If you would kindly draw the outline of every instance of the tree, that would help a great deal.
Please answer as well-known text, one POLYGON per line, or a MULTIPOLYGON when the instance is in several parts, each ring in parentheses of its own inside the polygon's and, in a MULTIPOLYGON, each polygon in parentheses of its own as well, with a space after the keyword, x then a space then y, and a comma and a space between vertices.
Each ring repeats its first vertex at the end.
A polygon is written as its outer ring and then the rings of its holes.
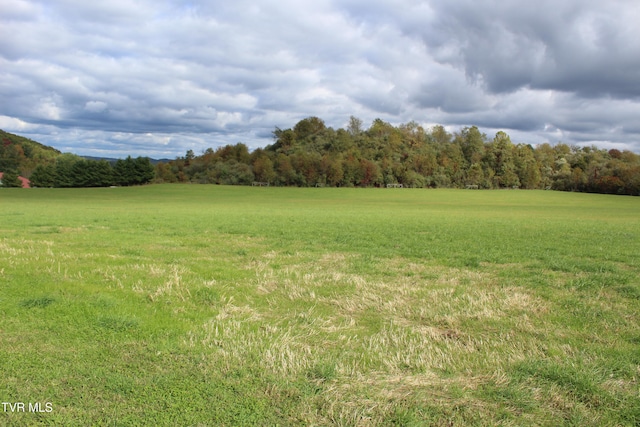
POLYGON ((475 162, 471 166, 467 171, 466 184, 471 185, 483 186, 484 182, 484 172, 480 163, 475 162))
POLYGON ((41 165, 36 166, 30 177, 31 185, 34 187, 40 187, 47 188, 54 187, 56 182, 55 166, 53 164, 41 165))
POLYGON ((190 149, 188 150, 187 151, 185 157, 185 166, 189 166, 195 157, 194 151, 190 149))
POLYGON ((2 187, 9 188, 21 188, 22 184, 15 169, 9 169, 4 172, 2 177, 1 182, 2 187))
POLYGON ((0 171, 17 171, 21 167, 21 163, 25 160, 25 155, 22 146, 19 144, 14 143, 8 139, 0 143, 0 171))
POLYGON ((366 159, 362 159, 360 162, 361 171, 360 173, 361 179, 360 184, 365 187, 371 185, 378 184, 381 180, 381 175, 378 167, 375 163, 370 160, 366 159))
POLYGON ((338 186, 342 183, 344 176, 344 172, 342 166, 342 162, 341 158, 336 156, 337 157, 328 158, 324 159, 326 164, 325 168, 326 174, 326 184, 333 186, 338 186))
POLYGON ((298 185, 303 186, 314 186, 322 181, 323 177, 321 175, 321 159, 320 154, 313 152, 299 152, 292 156, 292 164, 297 172, 297 176, 299 179, 298 185))
POLYGON ((114 166, 114 180, 115 184, 125 186, 131 185, 133 181, 133 160, 129 155, 125 160, 121 159, 117 160, 114 166))
POLYGON ((555 170, 553 174, 552 188, 555 190, 570 191, 573 187, 571 178, 572 172, 570 165, 564 157, 562 157, 555 161, 555 170))
POLYGON ((361 134, 363 130, 362 128, 363 124, 362 120, 354 116, 350 116, 349 123, 347 130, 349 134, 353 137, 357 136, 361 134))
MULTIPOLYGON (((308 117, 298 122, 293 129, 274 129, 274 144, 249 152, 245 144, 227 145, 216 150, 208 149, 199 157, 191 151, 168 164, 156 166, 156 174, 162 182, 187 182, 240 184, 249 183, 254 179, 282 185, 312 186, 321 183, 333 186, 368 186, 391 183, 400 183, 411 186, 452 187, 477 186, 483 188, 552 188, 561 190, 607 192, 619 194, 640 194, 640 156, 627 151, 611 150, 546 143, 535 147, 523 144, 514 144, 507 133, 498 131, 491 142, 475 125, 450 134, 444 126, 435 126, 426 132, 416 121, 394 126, 380 119, 374 120, 368 130, 363 131, 361 119, 351 116, 345 129, 333 130, 317 117, 308 117)), ((152 167, 142 174, 144 168, 130 171, 131 158, 115 163, 116 181, 123 185, 135 185, 153 178, 152 167)), ((56 163, 56 185, 65 186, 73 176, 65 168, 65 161, 56 163)), ((76 167, 76 178, 89 170, 93 174, 89 177, 94 183, 97 165, 87 164, 82 168, 76 167)), ((39 168, 33 172, 34 181, 47 185, 47 170, 39 168)), ((21 153, 14 150, 10 157, 14 158, 21 153)))
POLYGON ((276 170, 277 178, 280 184, 286 185, 290 185, 294 183, 296 178, 296 172, 291 163, 290 157, 282 153, 278 153, 276 160, 276 170))
POLYGON ((360 162, 353 153, 349 153, 342 163, 343 177, 343 181, 345 185, 350 187, 356 185, 362 181, 360 162))
POLYGON ((276 174, 273 167, 273 163, 270 158, 265 155, 263 155, 254 160, 253 165, 253 172, 256 180, 262 182, 273 182, 276 177, 276 174))
POLYGON ((513 157, 514 146, 509 137, 504 131, 498 131, 492 143, 493 164, 493 168, 496 174, 494 180, 496 186, 505 188, 518 187, 520 186, 520 182, 515 170, 514 158, 513 157))
POLYGON ((443 145, 447 144, 451 142, 451 136, 442 125, 437 125, 432 128, 431 132, 431 136, 433 140, 436 144, 443 145))
POLYGON ((462 151, 458 143, 454 141, 454 142, 443 144, 439 147, 440 149, 438 156, 440 164, 444 170, 444 173, 449 177, 452 184, 459 187, 463 185, 464 177, 464 163, 465 163, 462 151))
POLYGON ((70 153, 66 153, 56 157, 55 170, 55 187, 68 188, 76 186, 73 174, 73 165, 82 159, 80 157, 70 153))
POLYGON ((129 155, 125 160, 119 159, 117 160, 113 169, 113 180, 115 184, 125 186, 146 184, 155 178, 155 170, 148 157, 138 157, 134 159, 129 155))
POLYGON ((134 159, 129 155, 126 159, 118 159, 114 167, 114 179, 118 185, 127 186, 132 185, 135 181, 134 159))
POLYGON ((93 172, 91 185, 97 187, 105 187, 109 186, 113 184, 113 169, 110 163, 104 160, 98 161, 92 163, 93 172))
POLYGON ((70 174, 71 187, 93 187, 93 180, 91 166, 91 162, 83 159, 79 159, 71 165, 70 174))
POLYGON ((461 147, 467 164, 471 165, 474 163, 478 163, 482 158, 485 146, 486 135, 482 134, 476 126, 472 126, 471 128, 466 127, 462 130, 460 135, 461 143, 461 147))
POLYGON ((585 186, 587 182, 587 177, 579 166, 572 169, 570 179, 569 177, 570 189, 573 191, 583 191, 585 186))
POLYGON ((254 175, 249 165, 238 162, 234 159, 227 162, 217 162, 214 166, 208 173, 211 180, 217 184, 232 185, 248 185, 255 180, 254 175))
POLYGON ((137 157, 134 161, 133 170, 134 168, 134 180, 133 184, 138 185, 146 184, 152 181, 155 177, 155 170, 148 157, 137 157))
POLYGON ((539 169, 538 164, 534 156, 534 150, 530 145, 518 144, 513 151, 515 152, 514 161, 515 167, 521 187, 528 189, 533 189, 538 188, 541 180, 540 170, 539 169))
POLYGON ((426 138, 426 134, 424 129, 415 121, 411 121, 407 123, 400 125, 399 129, 402 135, 404 141, 407 148, 415 149, 420 147, 425 142, 426 138))
POLYGON ((276 152, 281 152, 285 154, 290 154, 293 148, 296 144, 296 136, 293 130, 289 129, 284 130, 277 128, 273 131, 273 136, 276 142, 271 146, 266 147, 266 149, 276 152))
POLYGON ((165 163, 159 163, 156 165, 156 169, 155 173, 157 178, 159 182, 173 183, 177 182, 177 178, 171 169, 170 165, 165 163))
POLYGON ((295 126, 293 130, 294 131, 296 140, 300 141, 310 137, 319 133, 325 130, 326 128, 324 121, 319 118, 314 116, 306 118, 298 122, 295 126))

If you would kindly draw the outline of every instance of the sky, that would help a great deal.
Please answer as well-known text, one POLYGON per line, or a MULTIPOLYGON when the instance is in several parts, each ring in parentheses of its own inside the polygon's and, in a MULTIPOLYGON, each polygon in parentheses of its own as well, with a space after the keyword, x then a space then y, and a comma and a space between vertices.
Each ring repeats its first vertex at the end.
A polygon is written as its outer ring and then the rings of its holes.
POLYGON ((361 119, 367 128, 377 117, 396 126, 413 120, 426 128, 440 124, 453 133, 467 126, 477 126, 491 139, 499 129, 508 133, 514 143, 539 144, 547 142, 640 152, 640 2, 636 0, 423 0, 266 0, 258 1, 188 0, 0 0, 0 129, 25 136, 65 152, 102 157, 146 156, 165 159, 243 141, 251 150, 273 143, 273 130, 291 128, 301 119, 316 115, 335 128, 346 128, 351 115, 361 119))

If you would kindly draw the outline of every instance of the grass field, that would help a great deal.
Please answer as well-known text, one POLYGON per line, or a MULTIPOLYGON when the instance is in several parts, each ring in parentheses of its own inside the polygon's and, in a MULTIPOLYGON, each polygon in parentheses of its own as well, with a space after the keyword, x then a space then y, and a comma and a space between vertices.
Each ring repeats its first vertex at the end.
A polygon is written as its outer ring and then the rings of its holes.
POLYGON ((640 426, 640 198, 537 191, 315 189, 161 185, 133 188, 0 190, 0 370, 0 425, 346 425, 457 425, 640 426))

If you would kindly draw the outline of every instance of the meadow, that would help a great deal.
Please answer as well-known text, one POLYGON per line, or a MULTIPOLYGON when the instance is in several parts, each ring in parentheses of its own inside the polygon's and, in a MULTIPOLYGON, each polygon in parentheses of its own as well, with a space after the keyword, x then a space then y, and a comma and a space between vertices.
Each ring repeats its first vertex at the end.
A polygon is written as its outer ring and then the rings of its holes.
POLYGON ((472 426, 516 425, 635 426, 640 425, 640 198, 545 191, 509 191, 240 187, 202 185, 156 185, 130 188, 0 190, 0 425, 93 425, 118 426, 155 425, 318 425, 373 426, 401 425, 472 426))

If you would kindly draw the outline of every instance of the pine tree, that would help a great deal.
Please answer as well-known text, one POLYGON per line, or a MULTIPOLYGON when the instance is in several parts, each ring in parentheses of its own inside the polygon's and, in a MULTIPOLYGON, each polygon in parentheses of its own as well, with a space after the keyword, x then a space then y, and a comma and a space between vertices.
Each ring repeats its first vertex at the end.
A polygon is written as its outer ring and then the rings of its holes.
POLYGON ((2 187, 9 188, 20 188, 22 185, 22 183, 18 177, 18 172, 12 169, 8 169, 10 170, 5 171, 2 177, 2 187))

